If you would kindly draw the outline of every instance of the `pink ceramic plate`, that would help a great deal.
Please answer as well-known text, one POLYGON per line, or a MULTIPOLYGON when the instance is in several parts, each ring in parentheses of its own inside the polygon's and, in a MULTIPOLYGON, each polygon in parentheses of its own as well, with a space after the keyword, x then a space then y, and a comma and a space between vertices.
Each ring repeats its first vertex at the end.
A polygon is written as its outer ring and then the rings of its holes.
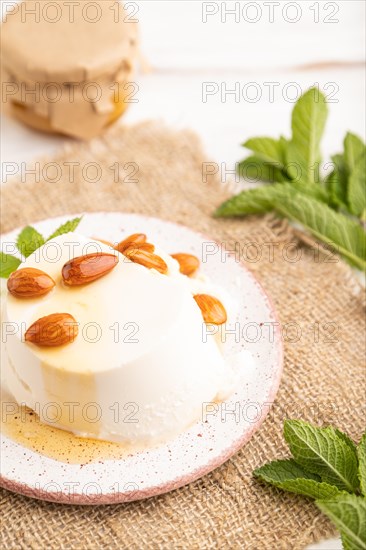
MULTIPOLYGON (((235 393, 224 403, 214 406, 211 414, 206 414, 196 424, 173 440, 159 446, 130 454, 122 459, 114 459, 85 464, 67 464, 44 456, 22 446, 3 434, 1 440, 1 485, 7 489, 44 500, 66 503, 85 504, 105 504, 130 501, 149 497, 170 491, 195 480, 221 465, 246 443, 262 423, 277 392, 282 371, 283 347, 275 312, 268 297, 256 279, 235 257, 226 255, 215 242, 180 225, 138 215, 114 213, 85 214, 78 230, 80 233, 113 241, 136 232, 145 232, 150 240, 170 252, 191 252, 202 259, 202 272, 225 289, 233 297, 234 308, 225 341, 224 352, 227 357, 243 350, 242 364, 238 365, 240 380, 235 393)), ((68 217, 43 221, 35 225, 41 233, 49 234, 68 217)), ((2 237, 2 243, 14 241, 19 230, 2 237)))

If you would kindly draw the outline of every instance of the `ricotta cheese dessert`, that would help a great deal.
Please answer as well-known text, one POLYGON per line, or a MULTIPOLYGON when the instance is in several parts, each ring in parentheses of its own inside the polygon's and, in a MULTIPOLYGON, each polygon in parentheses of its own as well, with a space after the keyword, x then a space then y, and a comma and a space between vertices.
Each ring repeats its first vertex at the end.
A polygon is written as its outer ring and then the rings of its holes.
POLYGON ((3 329, 7 359, 5 376, 8 389, 19 403, 34 409, 42 422, 70 431, 80 436, 119 442, 155 442, 165 440, 178 434, 200 418, 203 404, 225 398, 233 389, 234 375, 213 335, 205 329, 205 322, 224 323, 226 318, 225 308, 217 298, 204 294, 206 289, 213 290, 208 282, 183 274, 194 271, 194 257, 181 254, 174 257, 135 236, 136 248, 130 249, 126 240, 115 249, 103 242, 72 233, 52 239, 28 257, 9 278, 5 307, 5 325, 3 329))

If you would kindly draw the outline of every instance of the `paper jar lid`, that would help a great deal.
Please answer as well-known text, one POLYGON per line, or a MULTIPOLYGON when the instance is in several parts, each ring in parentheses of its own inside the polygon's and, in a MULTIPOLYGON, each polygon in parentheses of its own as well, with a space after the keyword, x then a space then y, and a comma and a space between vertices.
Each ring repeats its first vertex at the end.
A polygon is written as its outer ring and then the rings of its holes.
MULTIPOLYGON (((8 70, 18 77, 34 81, 53 82, 77 82, 89 80, 117 72, 125 60, 129 61, 135 54, 137 37, 137 14, 133 15, 131 8, 126 11, 121 2, 114 0, 80 0, 74 1, 54 0, 50 3, 37 0, 27 0, 18 5, 13 5, 6 15, 2 28, 2 61, 8 70)), ((132 3, 132 7, 137 5, 132 3)))

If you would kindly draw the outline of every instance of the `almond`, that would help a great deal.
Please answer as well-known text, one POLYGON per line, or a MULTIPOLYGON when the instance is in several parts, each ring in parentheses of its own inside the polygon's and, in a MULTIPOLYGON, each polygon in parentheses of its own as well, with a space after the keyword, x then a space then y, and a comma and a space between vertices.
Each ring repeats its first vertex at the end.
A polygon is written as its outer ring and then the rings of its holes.
POLYGON ((171 255, 174 259, 178 261, 180 268, 180 272, 185 275, 189 276, 193 274, 199 268, 200 264, 199 259, 195 256, 190 254, 182 253, 177 253, 171 255))
POLYGON ((114 244, 107 240, 101 239, 97 237, 92 237, 92 239, 104 244, 112 248, 114 248, 114 244))
POLYGON ((194 295, 194 299, 200 308, 205 322, 212 324, 220 325, 226 322, 227 318, 227 314, 225 309, 222 303, 216 298, 212 296, 204 294, 198 294, 194 295))
POLYGON ((155 248, 156 247, 152 244, 147 242, 145 243, 136 244, 134 243, 132 244, 123 251, 123 254, 126 255, 126 251, 129 251, 129 253, 134 250, 141 250, 146 251, 154 254, 155 248))
POLYGON ((149 252, 154 253, 155 249, 155 246, 151 243, 146 242, 139 245, 137 245, 140 250, 143 250, 149 252))
POLYGON ((73 342, 77 336, 78 332, 78 325, 74 317, 67 313, 55 313, 39 319, 29 327, 25 334, 25 341, 41 347, 55 347, 64 345, 73 342))
POLYGON ((128 248, 124 253, 130 260, 134 262, 144 266, 150 269, 155 269, 161 273, 165 274, 168 269, 166 262, 159 256, 145 250, 134 248, 128 248))
POLYGON ((147 238, 145 234, 140 233, 136 233, 131 235, 125 239, 120 242, 115 248, 115 249, 121 253, 122 253, 128 248, 132 245, 136 245, 146 243, 147 238))
POLYGON ((87 284, 104 276, 112 270, 118 264, 118 257, 113 254, 103 253, 98 252, 74 258, 65 264, 62 269, 62 275, 64 283, 69 286, 75 286, 87 284))
POLYGON ((42 296, 46 294, 55 286, 55 282, 48 274, 41 270, 33 268, 21 268, 11 274, 7 282, 8 291, 14 296, 18 298, 33 298, 42 296))

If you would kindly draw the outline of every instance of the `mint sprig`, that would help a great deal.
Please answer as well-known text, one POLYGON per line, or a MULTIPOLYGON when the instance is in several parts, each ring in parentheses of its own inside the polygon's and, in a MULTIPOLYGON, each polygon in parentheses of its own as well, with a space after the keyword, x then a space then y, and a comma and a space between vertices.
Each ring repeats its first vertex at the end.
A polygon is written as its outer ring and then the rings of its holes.
POLYGON ((248 157, 239 163, 238 172, 241 177, 255 182, 260 181, 273 183, 276 182, 283 182, 288 181, 288 178, 281 168, 280 163, 268 162, 258 155, 253 155, 248 157))
POLYGON ((31 226, 26 226, 21 232, 18 236, 16 243, 18 249, 22 256, 26 258, 30 255, 37 249, 44 244, 45 241, 43 237, 35 228, 31 226))
POLYGON ((326 178, 324 182, 329 198, 330 205, 336 210, 347 211, 348 207, 347 187, 348 183, 348 175, 345 162, 342 154, 336 154, 331 157, 334 168, 326 178))
POLYGON ((0 252, 0 277, 3 278, 8 278, 10 274, 18 268, 22 260, 12 255, 3 253, 4 252, 0 252))
POLYGON ((62 225, 47 238, 41 235, 34 227, 30 226, 25 227, 20 233, 17 238, 16 243, 17 248, 22 258, 0 252, 0 278, 8 278, 12 272, 16 270, 25 258, 29 256, 46 242, 60 235, 75 231, 79 224, 82 218, 78 217, 68 221, 62 225))
POLYGON ((317 165, 321 162, 320 145, 324 131, 328 112, 325 97, 315 89, 311 89, 301 97, 295 105, 292 116, 292 138, 288 145, 287 156, 290 174, 294 178, 298 178, 298 167, 301 171, 301 179, 306 182, 313 183, 317 182, 317 165))
POLYGON ((256 470, 255 475, 261 480, 284 490, 312 498, 327 498, 335 495, 339 493, 338 488, 325 482, 322 482, 320 476, 310 473, 303 468, 292 458, 287 460, 280 460, 269 463, 256 470))
POLYGON ((348 132, 344 140, 344 152, 332 156, 333 168, 330 174, 324 178, 320 172, 321 160, 321 140, 324 133, 328 112, 326 100, 323 94, 313 87, 302 95, 293 109, 292 118, 292 139, 261 137, 251 138, 242 145, 253 153, 238 164, 238 171, 241 176, 250 180, 267 182, 271 184, 243 191, 222 204, 214 214, 219 217, 242 216, 253 214, 262 214, 274 210, 280 215, 301 224, 305 230, 337 251, 352 265, 362 270, 366 270, 366 236, 362 226, 366 220, 366 146, 358 136, 348 132))
POLYGON ((61 235, 71 232, 75 231, 81 221, 82 217, 78 217, 68 221, 63 224, 52 233, 46 240, 48 241, 61 235))
POLYGON ((349 177, 349 182, 348 199, 350 207, 350 210, 354 215, 359 217, 363 220, 365 220, 366 208, 366 165, 365 160, 362 156, 356 163, 352 172, 349 177))
POLYGON ((366 499, 355 495, 347 494, 343 494, 333 499, 317 501, 317 505, 323 513, 327 515, 340 531, 344 550, 366 550, 366 499))
POLYGON ((267 163, 272 163, 276 165, 281 170, 285 170, 286 161, 285 148, 285 141, 281 139, 277 140, 272 138, 264 137, 260 137, 258 138, 252 138, 246 141, 242 146, 249 149, 255 153, 261 160, 267 163))
POLYGON ((284 430, 284 436, 295 459, 298 464, 311 473, 319 475, 321 479, 325 482, 335 486, 339 489, 351 492, 357 491, 359 487, 357 454, 337 432, 332 427, 320 428, 315 427, 310 424, 300 421, 293 420, 291 421, 285 421, 284 430))
POLYGON ((361 440, 357 449, 357 453, 359 462, 359 480, 362 493, 366 498, 366 431, 361 440))
POLYGON ((282 193, 279 197, 274 197, 273 202, 278 212, 289 219, 299 223, 317 238, 330 246, 345 257, 354 266, 362 270, 366 270, 366 235, 363 229, 356 221, 333 210, 327 205, 321 202, 314 197, 307 196, 305 193, 291 191, 291 193, 282 193))
POLYGON ((257 469, 253 473, 256 478, 283 490, 315 499, 315 503, 323 513, 329 517, 340 531, 345 550, 366 549, 366 431, 357 448, 354 443, 346 434, 331 426, 321 428, 299 420, 286 420, 284 426, 284 436, 294 457, 290 459, 272 461, 257 469))

